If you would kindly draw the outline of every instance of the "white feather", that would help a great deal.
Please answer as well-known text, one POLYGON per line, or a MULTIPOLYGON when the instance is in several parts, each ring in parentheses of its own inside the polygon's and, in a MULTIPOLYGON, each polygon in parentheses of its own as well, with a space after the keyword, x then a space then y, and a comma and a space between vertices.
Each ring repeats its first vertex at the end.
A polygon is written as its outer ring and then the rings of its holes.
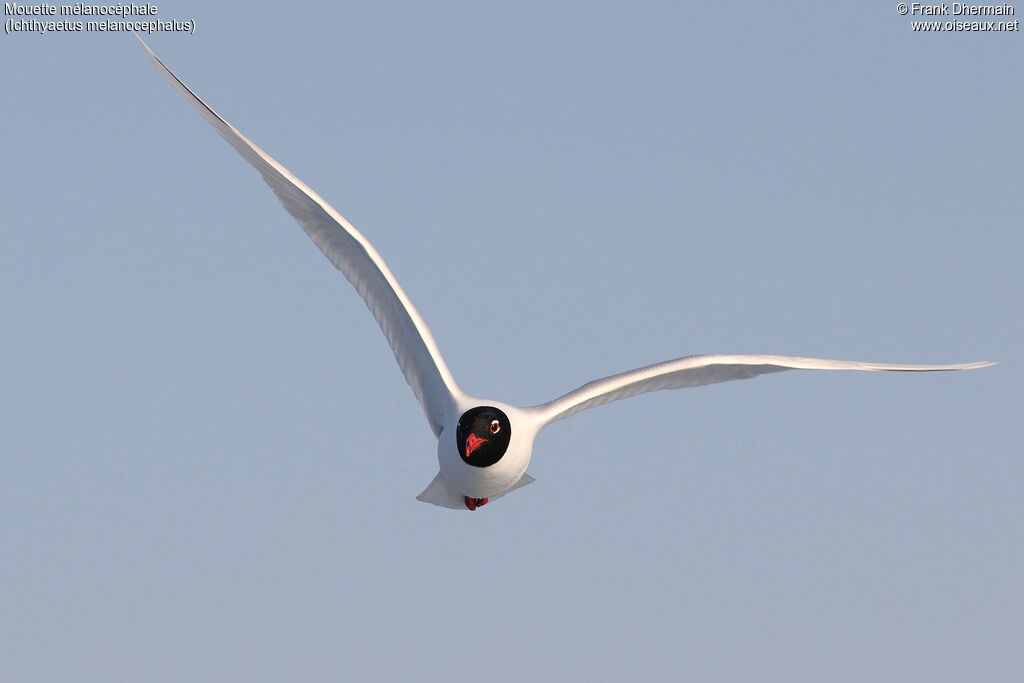
POLYGON ((541 427, 592 407, 651 391, 699 386, 793 369, 923 372, 973 369, 993 364, 988 362, 947 365, 899 365, 767 355, 707 355, 683 357, 593 381, 550 402, 527 408, 468 396, 458 388, 437 347, 429 329, 373 245, 322 198, 235 129, 181 82, 139 38, 154 65, 231 146, 263 176, 283 205, 336 268, 343 273, 361 295, 383 331, 403 373, 425 413, 438 442, 439 473, 418 499, 445 507, 460 508, 465 498, 495 498, 534 481, 525 471, 531 459, 534 438, 541 427), (454 439, 461 414, 481 404, 499 407, 510 418, 512 437, 500 460, 486 467, 471 466, 461 459, 454 439))
POLYGON ((369 241, 321 197, 222 118, 170 71, 136 34, 153 63, 166 78, 239 154, 259 172, 278 197, 281 203, 335 267, 345 275, 365 301, 392 348, 399 366, 425 413, 435 436, 440 434, 461 392, 445 363, 428 327, 382 258, 369 241))
POLYGON ((693 355, 659 363, 592 381, 558 398, 530 409, 541 423, 545 424, 571 416, 583 410, 651 391, 694 387, 727 381, 752 378, 764 374, 794 369, 922 372, 964 370, 984 367, 995 363, 989 362, 943 365, 903 365, 769 355, 693 355))

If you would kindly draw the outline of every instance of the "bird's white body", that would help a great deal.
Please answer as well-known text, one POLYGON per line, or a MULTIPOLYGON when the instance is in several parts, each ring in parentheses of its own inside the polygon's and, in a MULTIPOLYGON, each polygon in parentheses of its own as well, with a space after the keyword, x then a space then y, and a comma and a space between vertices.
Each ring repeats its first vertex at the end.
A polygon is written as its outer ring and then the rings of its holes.
POLYGON ((504 411, 509 417, 512 424, 511 441, 503 457, 495 464, 485 468, 472 467, 463 462, 459 455, 455 438, 455 421, 440 434, 437 450, 440 474, 463 495, 475 498, 496 498, 511 489, 524 475, 531 457, 533 443, 538 427, 525 410, 497 401, 480 399, 465 403, 465 410, 460 410, 459 415, 477 405, 492 405, 504 411))
POLYGON ((689 387, 755 377, 762 374, 793 369, 920 372, 971 369, 992 364, 987 362, 947 365, 900 365, 769 355, 707 355, 683 357, 595 380, 554 400, 528 408, 468 396, 460 390, 445 363, 430 330, 373 245, 321 197, 224 120, 179 80, 139 39, 156 67, 233 148, 264 177, 283 205, 334 266, 341 271, 361 295, 386 336, 402 372, 423 409, 433 433, 437 436, 439 473, 417 499, 445 507, 461 509, 492 500, 534 480, 526 473, 531 457, 534 439, 542 427, 583 410, 646 392, 689 387), (471 415, 488 407, 502 413, 486 430, 487 421, 469 424, 471 415), (482 463, 478 457, 490 447, 491 452, 482 463))
POLYGON ((463 509, 465 497, 481 499, 495 499, 516 488, 533 480, 525 474, 531 458, 534 439, 542 425, 533 411, 497 401, 464 397, 458 404, 457 415, 442 431, 439 437, 437 452, 439 472, 434 481, 418 496, 418 500, 456 509, 463 509), (468 464, 460 457, 456 440, 456 427, 459 416, 472 408, 481 405, 494 406, 506 413, 512 425, 512 433, 510 443, 503 456, 497 463, 485 468, 474 467, 468 464))

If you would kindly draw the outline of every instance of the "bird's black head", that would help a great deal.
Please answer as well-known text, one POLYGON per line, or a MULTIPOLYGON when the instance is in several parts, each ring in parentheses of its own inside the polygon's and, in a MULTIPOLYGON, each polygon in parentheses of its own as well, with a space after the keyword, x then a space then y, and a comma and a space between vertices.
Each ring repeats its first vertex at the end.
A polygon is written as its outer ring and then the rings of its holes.
POLYGON ((505 453, 510 441, 511 433, 511 424, 506 414, 497 408, 488 406, 479 406, 469 410, 461 416, 456 431, 456 440, 459 453, 464 462, 474 467, 487 467, 499 461, 505 453))

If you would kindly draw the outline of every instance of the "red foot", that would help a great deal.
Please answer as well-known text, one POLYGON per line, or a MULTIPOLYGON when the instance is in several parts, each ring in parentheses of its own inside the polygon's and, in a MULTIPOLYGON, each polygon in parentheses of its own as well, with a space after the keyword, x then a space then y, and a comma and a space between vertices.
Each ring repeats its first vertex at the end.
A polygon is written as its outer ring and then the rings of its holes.
POLYGON ((465 495, 464 499, 465 505, 470 511, 476 510, 476 508, 484 505, 488 502, 488 498, 471 498, 465 495))

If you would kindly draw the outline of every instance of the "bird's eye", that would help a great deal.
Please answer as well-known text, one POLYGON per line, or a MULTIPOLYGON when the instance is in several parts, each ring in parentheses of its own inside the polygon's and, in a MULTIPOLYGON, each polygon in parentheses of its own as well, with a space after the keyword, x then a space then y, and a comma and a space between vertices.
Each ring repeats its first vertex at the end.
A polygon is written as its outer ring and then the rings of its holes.
POLYGON ((497 434, 500 430, 500 424, 498 420, 494 420, 489 424, 489 429, 492 434, 497 434))

